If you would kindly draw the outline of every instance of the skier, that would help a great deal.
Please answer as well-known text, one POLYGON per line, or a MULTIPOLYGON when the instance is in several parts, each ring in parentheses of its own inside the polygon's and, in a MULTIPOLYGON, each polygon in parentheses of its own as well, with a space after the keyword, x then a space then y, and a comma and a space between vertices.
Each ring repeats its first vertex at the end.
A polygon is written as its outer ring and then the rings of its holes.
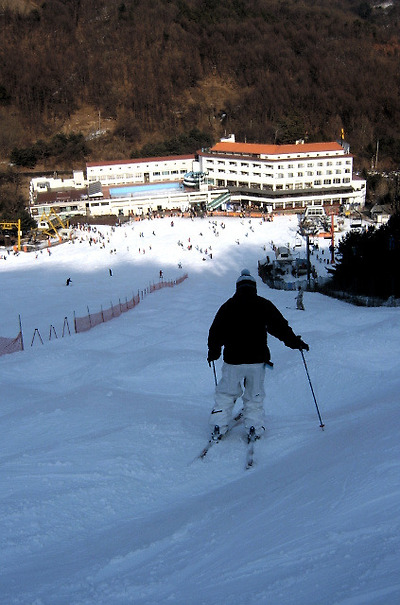
POLYGON ((267 344, 267 332, 281 340, 289 348, 308 351, 309 347, 300 336, 296 336, 286 320, 273 303, 257 294, 256 281, 248 269, 243 269, 237 281, 235 294, 220 307, 210 327, 208 339, 208 355, 207 360, 209 364, 220 357, 222 347, 224 347, 223 356, 222 377, 215 389, 215 404, 210 416, 209 422, 212 428, 212 440, 218 440, 228 429, 228 425, 232 418, 232 413, 236 400, 242 396, 244 425, 249 435, 256 439, 260 438, 264 430, 265 421, 263 404, 264 396, 264 382, 266 366, 273 366, 270 360, 270 354, 267 344))
POLYGON ((70 277, 68 278, 67 278, 66 282, 66 286, 69 286, 72 281, 70 277))
POLYGON ((303 300, 303 291, 301 286, 299 286, 298 289, 298 293, 296 299, 296 306, 298 310, 305 310, 303 300))

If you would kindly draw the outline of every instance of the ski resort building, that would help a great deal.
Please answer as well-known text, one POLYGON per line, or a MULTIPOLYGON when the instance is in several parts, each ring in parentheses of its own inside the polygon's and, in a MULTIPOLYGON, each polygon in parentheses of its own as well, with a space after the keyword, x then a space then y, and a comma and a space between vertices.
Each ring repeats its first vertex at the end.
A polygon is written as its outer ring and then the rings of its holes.
POLYGON ((268 145, 245 143, 238 143, 233 140, 219 142, 209 150, 198 152, 200 168, 207 176, 206 181, 209 186, 228 188, 232 198, 253 205, 269 205, 276 211, 288 209, 300 209, 308 205, 341 205, 347 208, 365 206, 366 181, 353 175, 353 157, 349 152, 349 146, 338 142, 322 143, 305 143, 301 141, 291 145, 268 145))
POLYGON ((237 212, 302 212, 309 206, 340 208, 348 210, 364 208, 367 183, 353 174, 353 157, 346 142, 306 143, 301 141, 291 145, 272 145, 235 142, 234 134, 208 149, 199 150, 197 154, 87 163, 85 177, 83 172, 75 172, 72 179, 56 179, 44 177, 32 179, 30 190, 30 208, 32 216, 36 219, 52 208, 64 218, 76 214, 87 216, 113 215, 127 217, 168 210, 190 211, 197 210, 237 212))
POLYGON ((87 163, 86 168, 88 184, 96 182, 99 182, 103 185, 109 185, 136 184, 183 180, 185 174, 191 171, 195 157, 193 153, 192 155, 170 156, 164 157, 123 160, 107 162, 93 162, 87 163))

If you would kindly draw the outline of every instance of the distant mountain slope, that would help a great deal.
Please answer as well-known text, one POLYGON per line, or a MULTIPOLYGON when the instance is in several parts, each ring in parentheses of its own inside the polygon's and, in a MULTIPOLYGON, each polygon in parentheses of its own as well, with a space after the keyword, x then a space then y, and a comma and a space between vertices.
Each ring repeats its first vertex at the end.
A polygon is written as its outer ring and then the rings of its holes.
POLYGON ((398 64, 400 6, 397 2, 384 8, 353 0, 305 2, 269 0, 127 0, 48 0, 44 2, 0 2, 1 37, 0 54, 0 154, 7 155, 12 148, 64 131, 69 133, 81 130, 92 136, 91 148, 94 156, 125 156, 151 139, 169 137, 196 127, 217 137, 227 131, 249 141, 288 142, 304 136, 314 140, 336 138, 343 127, 354 151, 369 163, 379 137, 381 161, 400 158, 399 131, 400 104, 398 64), (90 127, 82 118, 82 107, 90 127))

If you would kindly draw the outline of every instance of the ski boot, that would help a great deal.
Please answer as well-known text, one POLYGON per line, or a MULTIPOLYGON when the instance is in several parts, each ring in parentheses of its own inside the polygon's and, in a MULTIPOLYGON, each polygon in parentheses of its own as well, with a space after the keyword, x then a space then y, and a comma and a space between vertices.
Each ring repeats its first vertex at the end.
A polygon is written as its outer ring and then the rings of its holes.
POLYGON ((253 442, 258 440, 260 439, 260 435, 257 435, 255 431, 255 427, 253 426, 251 426, 248 433, 247 438, 247 443, 253 442))
POLYGON ((214 441, 218 441, 220 440, 222 436, 219 425, 215 425, 214 428, 214 429, 211 434, 211 440, 214 441))

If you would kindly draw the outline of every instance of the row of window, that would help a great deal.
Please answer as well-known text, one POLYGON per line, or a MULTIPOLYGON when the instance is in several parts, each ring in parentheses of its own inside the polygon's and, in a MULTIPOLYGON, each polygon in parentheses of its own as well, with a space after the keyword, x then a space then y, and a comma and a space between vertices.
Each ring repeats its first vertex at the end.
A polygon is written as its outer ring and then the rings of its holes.
MULTIPOLYGON (((101 178, 97 175, 93 175, 88 177, 89 182, 94 182, 100 179, 100 180, 104 182, 117 183, 143 182, 145 174, 141 173, 131 173, 117 174, 113 173, 115 174, 102 175, 101 178)), ((156 171, 147 173, 149 179, 151 176, 151 181, 155 177, 171 177, 179 178, 188 172, 185 168, 180 170, 156 171)))
MULTIPOLYGON (((282 184, 277 184, 275 188, 277 190, 294 190, 311 189, 315 187, 349 184, 351 181, 350 177, 341 178, 329 178, 321 180, 316 180, 307 182, 295 183, 286 183, 285 186, 282 184)), ((211 177, 207 179, 207 184, 222 187, 243 187, 256 189, 271 190, 271 192, 274 188, 272 183, 264 183, 261 185, 260 183, 243 181, 239 181, 227 179, 215 179, 211 177)))
MULTIPOLYGON (((257 163, 242 162, 227 160, 219 160, 207 159, 206 163, 207 169, 212 170, 215 165, 227 167, 243 168, 254 171, 259 169, 268 170, 273 170, 275 165, 263 163, 265 164, 257 163)), ((342 160, 341 159, 334 162, 329 160, 328 161, 308 162, 307 163, 301 162, 294 164, 293 163, 281 164, 276 165, 275 168, 279 170, 285 170, 307 168, 324 167, 341 166, 343 165, 352 166, 352 159, 342 160)))
MULTIPOLYGON (((110 166, 98 167, 94 168, 88 167, 87 172, 89 173, 108 172, 125 171, 129 171, 129 167, 125 166, 111 165, 110 166)), ((141 169, 151 171, 157 168, 161 169, 161 166, 156 163, 154 164, 140 164, 141 169)), ((191 165, 191 161, 188 161, 185 165, 184 171, 186 172, 190 169, 191 165)), ((166 168, 173 164, 169 163, 161 165, 166 168)), ((136 170, 134 169, 138 167, 135 165, 131 165, 131 170, 136 170)), ((173 165, 177 166, 176 162, 174 162, 173 165)))
MULTIPOLYGON (((319 170, 315 171, 306 171, 306 174, 302 171, 296 173, 290 172, 285 175, 284 173, 277 173, 276 178, 279 179, 286 179, 301 178, 305 176, 312 177, 314 176, 333 175, 333 170, 326 170, 325 172, 319 170)), ((235 175, 239 174, 243 176, 252 176, 258 178, 264 177, 273 179, 274 175, 271 173, 265 173, 263 174, 256 172, 251 173, 244 171, 231 170, 227 171, 223 169, 219 169, 216 171, 220 174, 224 174, 235 175)), ((341 175, 342 173, 349 174, 351 173, 351 169, 345 168, 344 170, 340 169, 335 169, 335 174, 341 175)))

